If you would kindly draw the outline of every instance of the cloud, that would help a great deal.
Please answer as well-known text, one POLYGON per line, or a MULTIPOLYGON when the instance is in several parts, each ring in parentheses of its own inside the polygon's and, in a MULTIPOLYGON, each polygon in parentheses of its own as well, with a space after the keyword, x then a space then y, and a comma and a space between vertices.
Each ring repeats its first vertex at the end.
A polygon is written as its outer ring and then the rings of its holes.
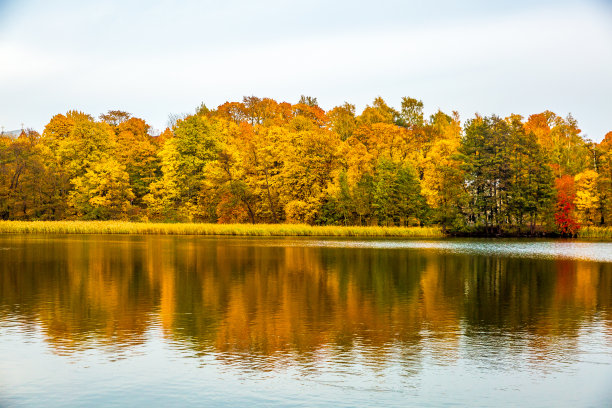
MULTIPOLYGON (((423 25, 415 15, 402 20, 386 11, 372 13, 377 23, 351 24, 341 19, 342 29, 332 29, 330 21, 317 19, 308 30, 281 31, 286 24, 276 20, 299 21, 280 2, 267 1, 263 11, 249 2, 236 13, 236 5, 206 9, 207 3, 197 7, 200 26, 186 8, 169 9, 166 3, 157 3, 136 16, 131 9, 118 16, 115 6, 101 4, 76 7, 65 15, 42 25, 50 34, 43 39, 38 30, 30 32, 21 28, 5 42, 0 39, 0 52, 16 63, 0 68, 0 92, 13 95, 13 104, 0 112, 0 122, 26 122, 40 128, 51 115, 67 108, 91 109, 94 114, 116 107, 139 114, 157 127, 162 127, 169 112, 191 111, 203 99, 210 107, 249 93, 294 101, 303 93, 315 95, 327 109, 348 100, 362 107, 379 94, 394 105, 405 95, 424 99, 429 109, 459 110, 466 117, 477 111, 504 115, 513 112, 524 114, 555 108, 561 115, 571 111, 595 138, 603 137, 610 106, 608 99, 612 86, 608 73, 612 70, 612 32, 607 18, 591 5, 570 5, 566 7, 518 9, 511 13, 491 14, 476 13, 456 19, 444 17, 423 25), (381 24, 385 12, 389 17, 390 24, 381 24)), ((346 12, 360 22, 367 21, 367 17, 352 9, 346 12)), ((342 12, 331 7, 332 16, 342 12)), ((421 3, 415 10, 424 10, 421 3)))

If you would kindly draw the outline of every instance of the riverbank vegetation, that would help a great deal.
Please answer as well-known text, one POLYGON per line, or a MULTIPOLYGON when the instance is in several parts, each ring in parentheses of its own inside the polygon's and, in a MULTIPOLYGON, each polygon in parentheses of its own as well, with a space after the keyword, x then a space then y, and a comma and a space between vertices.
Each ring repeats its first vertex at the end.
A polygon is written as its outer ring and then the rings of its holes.
POLYGON ((580 228, 577 234, 578 237, 587 239, 591 238, 598 239, 612 239, 612 227, 583 227, 585 228, 580 228))
MULTIPOLYGON (((339 237, 387 237, 410 238, 440 238, 452 236, 487 236, 486 232, 482 230, 475 230, 460 232, 445 231, 439 226, 420 227, 372 226, 315 226, 303 224, 221 224, 199 223, 165 223, 117 221, 0 221, 0 234, 111 234, 206 235, 261 236, 316 236, 339 237)), ((585 239, 612 239, 612 227, 591 227, 580 228, 575 236, 585 239)), ((553 232, 539 231, 531 235, 528 230, 509 230, 503 235, 516 237, 525 236, 557 237, 561 234, 553 232)))
MULTIPOLYGON (((612 225, 612 131, 598 144, 584 138, 575 119, 547 111, 524 118, 515 114, 505 118, 477 115, 462 124, 457 113, 448 114, 440 111, 426 119, 421 101, 403 97, 399 111, 378 97, 358 115, 350 103, 325 111, 319 107, 316 98, 304 97, 295 105, 266 98, 247 97, 241 102, 228 102, 211 111, 202 104, 194 114, 177 118, 162 134, 154 134, 145 121, 122 111, 110 111, 96 119, 77 110, 53 116, 41 134, 25 129, 18 138, 0 137, 0 220, 108 220, 203 223, 202 231, 213 228, 210 224, 232 224, 217 231, 242 231, 236 224, 257 224, 248 231, 267 231, 273 227, 258 224, 278 224, 277 231, 289 228, 286 224, 317 226, 427 227, 453 233, 480 231, 487 235, 556 233, 570 235, 612 225)), ((138 223, 121 228, 160 228, 155 223, 138 223)), ((163 227, 178 232, 179 226, 163 227)))
POLYGON ((416 238, 439 238, 445 236, 440 228, 435 226, 429 227, 391 227, 369 226, 314 226, 302 224, 215 224, 193 223, 142 223, 119 221, 0 221, 0 233, 74 234, 149 234, 172 235, 223 235, 246 236, 317 236, 340 237, 393 237, 416 238))

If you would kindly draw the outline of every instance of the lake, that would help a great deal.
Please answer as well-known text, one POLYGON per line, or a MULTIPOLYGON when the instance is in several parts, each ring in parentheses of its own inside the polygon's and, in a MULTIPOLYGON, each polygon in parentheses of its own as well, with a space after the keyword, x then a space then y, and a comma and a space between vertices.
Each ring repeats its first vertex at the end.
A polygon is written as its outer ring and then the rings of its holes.
POLYGON ((176 236, 60 235, 0 235, 0 407, 160 406, 348 406, 444 406, 599 407, 612 406, 612 243, 547 240, 446 239, 440 240, 289 238, 239 238, 176 236))

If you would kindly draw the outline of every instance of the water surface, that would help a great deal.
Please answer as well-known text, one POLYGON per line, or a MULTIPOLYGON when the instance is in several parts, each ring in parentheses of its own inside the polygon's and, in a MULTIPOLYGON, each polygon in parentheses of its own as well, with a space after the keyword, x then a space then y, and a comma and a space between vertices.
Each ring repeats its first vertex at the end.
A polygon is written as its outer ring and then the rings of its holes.
POLYGON ((0 235, 0 406, 254 406, 529 406, 612 406, 612 244, 602 242, 499 240, 361 240, 305 238, 239 238, 91 235, 0 235))

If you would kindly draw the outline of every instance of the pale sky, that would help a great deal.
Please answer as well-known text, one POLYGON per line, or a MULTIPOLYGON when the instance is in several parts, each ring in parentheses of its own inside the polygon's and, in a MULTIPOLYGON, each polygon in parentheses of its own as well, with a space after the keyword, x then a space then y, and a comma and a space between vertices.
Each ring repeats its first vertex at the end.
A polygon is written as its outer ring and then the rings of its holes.
POLYGON ((317 97, 320 105, 327 110, 346 101, 356 104, 358 112, 379 95, 398 109, 402 95, 424 100, 426 115, 441 109, 448 113, 456 109, 464 120, 478 114, 506 116, 514 112, 526 116, 549 109, 562 116, 572 113, 586 136, 598 142, 612 127, 612 1, 599 0, 429 1, 240 1, 66 1, 0 1, 0 124, 6 130, 21 129, 21 124, 41 131, 52 116, 74 108, 96 116, 110 109, 124 110, 144 119, 156 129, 165 128, 169 114, 192 113, 202 101, 211 109, 226 101, 239 101, 246 94, 296 103, 301 94, 317 97))

